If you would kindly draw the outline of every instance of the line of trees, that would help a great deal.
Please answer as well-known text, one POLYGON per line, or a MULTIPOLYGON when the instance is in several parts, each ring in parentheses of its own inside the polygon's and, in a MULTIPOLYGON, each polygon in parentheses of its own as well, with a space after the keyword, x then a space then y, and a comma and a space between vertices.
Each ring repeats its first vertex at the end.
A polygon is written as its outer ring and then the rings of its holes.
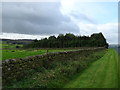
POLYGON ((24 48, 61 48, 76 47, 104 47, 108 48, 108 43, 107 43, 105 38, 104 37, 102 33, 99 33, 93 34, 89 37, 90 36, 75 36, 74 34, 68 33, 66 35, 60 34, 56 37, 54 36, 50 36, 49 38, 45 38, 40 40, 35 39, 33 43, 26 45, 24 45, 24 48))

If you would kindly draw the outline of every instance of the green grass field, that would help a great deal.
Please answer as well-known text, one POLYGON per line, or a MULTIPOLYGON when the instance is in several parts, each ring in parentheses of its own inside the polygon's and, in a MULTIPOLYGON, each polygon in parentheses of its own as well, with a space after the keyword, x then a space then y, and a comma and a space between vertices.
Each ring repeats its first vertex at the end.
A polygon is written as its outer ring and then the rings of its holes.
MULTIPOLYGON (((51 88, 51 87, 70 88, 118 88, 119 86, 118 79, 119 81, 120 76, 118 76, 118 53, 113 49, 107 49, 109 50, 94 53, 92 56, 87 57, 92 60, 94 55, 94 60, 96 57, 96 60, 92 63, 86 69, 79 73, 77 73, 71 77, 69 78, 64 77, 64 75, 60 75, 58 71, 63 68, 67 69, 67 66, 59 66, 59 67, 52 70, 43 69, 43 73, 39 72, 38 67, 37 71, 31 71, 30 76, 20 81, 15 83, 11 86, 11 85, 7 87, 22 87, 20 88, 27 87, 39 87, 43 86, 47 84, 47 86, 51 88), (97 56, 102 56, 102 58, 98 59, 97 60, 97 56), (54 79, 52 78, 54 75, 54 79)), ((61 51, 63 50, 52 50, 49 52, 56 52, 61 51)), ((74 62, 68 62, 68 66, 70 64, 74 62)), ((70 66, 72 67, 71 70, 74 70, 74 67, 70 66)), ((37 52, 40 51, 39 49, 37 52)), ((35 49, 34 51, 36 51, 35 49)))
MULTIPOLYGON (((65 88, 118 88, 118 87, 120 84, 118 86, 119 79, 120 81, 120 73, 118 77, 118 53, 113 49, 108 49, 106 53, 103 57, 98 60, 97 60, 91 64, 88 68, 83 71, 83 72, 73 76, 69 82, 68 81, 64 87, 65 88)), ((0 60, 13 59, 20 58, 24 58, 28 56, 31 56, 44 54, 48 52, 48 53, 57 52, 61 52, 66 51, 75 50, 77 49, 49 49, 47 52, 47 49, 41 49, 37 50, 33 49, 26 49, 24 50, 20 49, 16 49, 16 46, 18 45, 9 45, 5 43, 4 44, 0 43, 0 47, 5 48, 2 50, 0 50, 0 58, 1 56, 0 60)), ((30 85, 30 87, 32 82, 34 82, 29 80, 31 79, 27 79, 25 86, 28 86, 27 84, 29 83, 30 85)), ((16 84, 17 86, 21 85, 22 88, 22 85, 24 80, 16 84)), ((38 84, 39 80, 36 80, 36 85, 38 84)), ((33 78, 36 78, 36 75, 33 75, 33 78)), ((56 82, 58 81, 54 81, 52 83, 56 82)), ((48 74, 49 76, 49 72, 47 72, 48 74)), ((41 75, 40 77, 37 78, 41 78, 41 75)), ((22 46, 21 44, 20 47, 22 46)), ((120 66, 119 69, 120 71, 120 66)))
POLYGON ((83 73, 76 76, 75 76, 71 82, 67 83, 68 84, 63 87, 66 88, 118 88, 118 55, 116 51, 112 49, 108 49, 108 51, 102 58, 98 60, 93 63, 92 64, 89 68, 86 69, 83 73))
MULTIPOLYGON (((47 50, 46 49, 43 49, 39 50, 2 50, 2 60, 10 59, 23 58, 29 56, 39 55, 47 53, 47 50)), ((65 50, 63 49, 52 49, 48 50, 48 53, 55 52, 61 52, 66 51, 70 51, 70 49, 65 50)), ((1 50, 0 49, 0 51, 1 51, 1 50)))
MULTIPOLYGON (((40 55, 43 54, 47 53, 47 50, 48 50, 48 53, 55 52, 60 52, 73 50, 73 49, 38 49, 40 50, 36 49, 24 49, 26 50, 21 49, 17 49, 16 46, 22 47, 24 45, 12 44, 8 44, 5 42, 0 42, 0 46, 1 50, 0 51, 0 56, 3 58, 0 58, 0 60, 13 59, 20 58, 24 58, 28 56, 40 55)), ((74 49, 74 51, 75 50, 77 49, 74 49)))
POLYGON ((24 45, 20 44, 7 44, 7 43, 2 41, 1 43, 0 41, 0 45, 1 47, 0 48, 9 49, 16 49, 16 46, 22 47, 24 45))

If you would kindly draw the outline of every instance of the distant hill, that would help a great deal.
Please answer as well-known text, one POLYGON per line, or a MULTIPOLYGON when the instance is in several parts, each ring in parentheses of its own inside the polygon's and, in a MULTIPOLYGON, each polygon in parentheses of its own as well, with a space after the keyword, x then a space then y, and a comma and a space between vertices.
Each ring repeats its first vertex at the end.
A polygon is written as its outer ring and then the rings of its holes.
POLYGON ((9 44, 29 44, 33 42, 35 40, 29 39, 15 39, 17 40, 9 39, 0 39, 0 41, 2 41, 9 44))

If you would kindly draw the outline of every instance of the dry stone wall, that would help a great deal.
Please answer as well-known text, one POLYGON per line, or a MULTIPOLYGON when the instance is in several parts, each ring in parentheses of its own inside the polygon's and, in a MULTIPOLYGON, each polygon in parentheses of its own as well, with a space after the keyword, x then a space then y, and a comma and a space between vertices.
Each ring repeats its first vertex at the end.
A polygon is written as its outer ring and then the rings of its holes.
MULTIPOLYGON (((2 61, 2 80, 3 84, 6 84, 13 81, 22 79, 22 78, 27 76, 27 74, 30 74, 30 70, 32 70, 37 68, 41 68, 43 67, 47 69, 52 68, 53 68, 52 63, 52 62, 57 61, 57 62, 62 61, 64 62, 66 60, 72 60, 70 59, 74 60, 75 58, 80 56, 80 54, 84 52, 84 53, 87 52, 92 51, 90 50, 92 49, 86 49, 88 50, 84 50, 70 51, 65 52, 51 53, 42 55, 30 56, 25 58, 15 59, 10 59, 2 61)), ((103 48, 95 48, 93 49, 92 50, 93 51, 99 50, 101 49, 105 49, 103 48)))

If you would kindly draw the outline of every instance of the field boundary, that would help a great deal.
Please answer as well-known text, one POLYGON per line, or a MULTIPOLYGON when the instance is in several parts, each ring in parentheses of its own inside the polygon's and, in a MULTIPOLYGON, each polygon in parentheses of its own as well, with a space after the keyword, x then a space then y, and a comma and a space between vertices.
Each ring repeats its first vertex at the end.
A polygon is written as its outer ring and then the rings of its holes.
POLYGON ((99 50, 106 49, 102 47, 100 47, 98 48, 86 49, 73 51, 57 52, 53 53, 49 53, 41 55, 30 56, 25 58, 15 59, 9 59, 2 61, 2 79, 3 85, 8 83, 12 81, 19 80, 24 77, 28 75, 26 74, 29 74, 29 71, 33 69, 42 67, 49 68, 52 66, 52 62, 56 60, 61 61, 65 61, 66 59, 69 60, 74 59, 76 57, 80 56, 80 54, 87 52, 93 51, 92 52, 99 50))

